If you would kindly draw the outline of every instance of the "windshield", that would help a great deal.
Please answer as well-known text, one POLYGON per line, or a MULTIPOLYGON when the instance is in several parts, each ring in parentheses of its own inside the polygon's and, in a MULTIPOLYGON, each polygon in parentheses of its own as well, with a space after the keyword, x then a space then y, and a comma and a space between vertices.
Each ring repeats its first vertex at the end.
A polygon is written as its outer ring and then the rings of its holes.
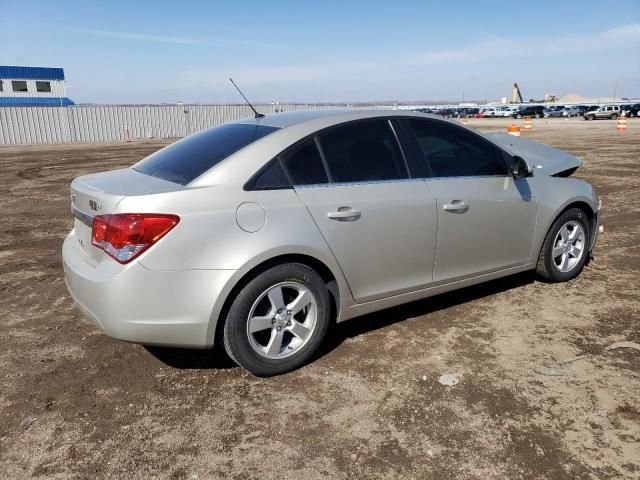
POLYGON ((183 139, 162 149, 136 164, 133 168, 139 172, 176 183, 186 185, 232 154, 261 138, 278 129, 277 127, 247 124, 228 124, 209 129, 183 139))

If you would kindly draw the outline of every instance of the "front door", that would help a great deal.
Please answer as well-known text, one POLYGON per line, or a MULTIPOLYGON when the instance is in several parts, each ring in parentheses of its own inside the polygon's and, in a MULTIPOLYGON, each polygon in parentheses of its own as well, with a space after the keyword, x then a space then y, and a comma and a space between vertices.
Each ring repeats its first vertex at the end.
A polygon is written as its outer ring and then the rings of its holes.
POLYGON ((425 180, 425 187, 437 198, 438 226, 436 256, 434 266, 434 282, 443 283, 526 264, 530 260, 537 212, 537 206, 528 179, 514 179, 510 172, 507 154, 484 138, 462 127, 436 120, 410 119, 407 123, 414 134, 430 170, 430 177, 425 180))
POLYGON ((427 187, 437 197, 438 211, 438 233, 436 258, 434 266, 434 280, 439 282, 455 280, 526 264, 530 258, 536 218, 536 202, 532 201, 527 179, 514 180, 511 175, 481 177, 432 179, 426 181, 427 187))

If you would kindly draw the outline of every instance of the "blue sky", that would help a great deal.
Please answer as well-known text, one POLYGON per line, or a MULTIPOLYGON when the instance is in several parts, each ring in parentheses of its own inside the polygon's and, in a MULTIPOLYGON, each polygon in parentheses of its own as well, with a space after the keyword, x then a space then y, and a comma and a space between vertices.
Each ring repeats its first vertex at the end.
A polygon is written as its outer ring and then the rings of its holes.
POLYGON ((459 100, 477 98, 482 99, 509 96, 512 83, 517 80, 526 98, 577 92, 586 96, 611 96, 617 80, 619 96, 640 97, 640 0, 590 1, 390 1, 273 1, 269 2, 157 1, 62 1, 0 0, 0 64, 64 67, 67 79, 69 96, 79 103, 238 102, 238 97, 226 79, 231 75, 254 101, 459 100))

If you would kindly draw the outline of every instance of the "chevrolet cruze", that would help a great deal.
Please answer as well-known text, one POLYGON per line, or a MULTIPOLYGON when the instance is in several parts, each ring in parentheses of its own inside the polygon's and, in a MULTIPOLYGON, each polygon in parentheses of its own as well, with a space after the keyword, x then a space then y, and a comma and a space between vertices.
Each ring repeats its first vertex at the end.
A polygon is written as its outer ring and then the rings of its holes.
POLYGON ((292 370, 309 360, 322 342, 330 322, 340 322, 378 310, 534 268, 548 282, 568 281, 578 275, 592 253, 599 227, 599 200, 591 184, 569 177, 582 161, 550 146, 500 133, 485 135, 452 121, 415 112, 372 110, 367 111, 313 111, 275 114, 238 121, 202 131, 166 147, 128 168, 83 176, 71 182, 71 201, 75 225, 63 244, 64 271, 69 291, 86 316, 112 337, 142 344, 202 348, 222 345, 234 361, 256 375, 272 375, 292 370))

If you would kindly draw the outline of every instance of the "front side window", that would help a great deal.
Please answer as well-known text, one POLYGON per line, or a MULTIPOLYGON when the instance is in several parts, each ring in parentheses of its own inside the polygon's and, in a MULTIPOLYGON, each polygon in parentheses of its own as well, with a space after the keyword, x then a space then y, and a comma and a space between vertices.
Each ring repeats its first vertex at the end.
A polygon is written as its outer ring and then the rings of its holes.
POLYGON ((12 81, 12 90, 15 92, 28 92, 27 83, 28 82, 24 81, 23 81, 16 80, 12 81))
POLYGON ((36 81, 36 88, 37 92, 51 92, 51 83, 48 81, 36 81))
POLYGON ((4 91, 3 90, 3 82, 4 81, 0 80, 0 92, 4 91))
POLYGON ((320 142, 333 182, 354 182, 403 179, 408 177, 405 163, 387 119, 358 122, 337 127, 319 135, 320 142))
POLYGON ((232 154, 263 137, 277 130, 277 127, 248 124, 228 124, 209 129, 181 140, 160 150, 133 166, 136 171, 176 183, 186 185, 232 154))
POLYGON ((282 155, 280 157, 294 185, 324 184, 328 182, 327 174, 319 152, 313 138, 293 147, 282 155))
POLYGON ((508 171, 503 152, 496 146, 463 128, 436 121, 417 119, 407 121, 415 135, 425 159, 429 163, 434 177, 484 176, 491 175, 507 175, 508 171))

